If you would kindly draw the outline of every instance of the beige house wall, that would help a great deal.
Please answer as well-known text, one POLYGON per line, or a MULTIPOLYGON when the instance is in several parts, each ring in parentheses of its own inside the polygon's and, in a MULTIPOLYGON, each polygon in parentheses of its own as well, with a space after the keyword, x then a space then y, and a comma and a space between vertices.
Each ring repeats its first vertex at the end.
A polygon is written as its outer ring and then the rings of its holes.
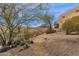
POLYGON ((61 15, 58 22, 57 23, 59 24, 59 28, 57 29, 61 29, 64 22, 70 18, 75 17, 73 16, 78 16, 79 14, 79 7, 74 8, 73 10, 71 10, 65 14, 61 15))

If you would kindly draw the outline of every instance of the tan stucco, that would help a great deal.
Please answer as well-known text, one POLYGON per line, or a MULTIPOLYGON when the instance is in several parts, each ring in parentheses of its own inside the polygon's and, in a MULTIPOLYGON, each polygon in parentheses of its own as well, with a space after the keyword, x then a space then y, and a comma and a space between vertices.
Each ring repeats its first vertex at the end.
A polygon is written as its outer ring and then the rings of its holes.
POLYGON ((59 21, 57 23, 59 24, 59 28, 60 30, 64 22, 70 18, 75 17, 73 16, 78 16, 79 14, 79 6, 75 8, 64 14, 60 16, 59 21))

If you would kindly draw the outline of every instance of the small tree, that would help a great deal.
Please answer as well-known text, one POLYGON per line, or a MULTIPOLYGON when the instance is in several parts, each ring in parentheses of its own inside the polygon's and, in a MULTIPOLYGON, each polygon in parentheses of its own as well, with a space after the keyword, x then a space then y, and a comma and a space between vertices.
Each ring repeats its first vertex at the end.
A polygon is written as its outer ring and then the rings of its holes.
MULTIPOLYGON (((32 18, 31 15, 29 16, 26 16, 26 19, 23 18, 24 16, 23 12, 26 10, 26 12, 29 6, 29 4, 25 4, 20 7, 22 8, 18 8, 18 4, 11 4, 7 3, 9 4, 0 4, 0 14, 2 22, 1 20, 0 23, 0 38, 1 44, 2 46, 11 45, 13 44, 14 40, 20 32, 21 25, 24 25, 22 24, 27 22, 26 21, 32 18), (21 17, 18 15, 23 15, 21 17), (22 14, 19 14, 20 13, 22 14)), ((28 15, 28 13, 26 14, 28 15)))
MULTIPOLYGON (((21 4, 21 7, 17 7, 20 6, 20 5, 17 4, 10 4, 8 3, 8 4, 0 4, 0 16, 2 21, 0 21, 0 39, 2 46, 6 46, 6 45, 12 45, 14 41, 14 40, 20 32, 21 25, 23 25, 25 23, 26 25, 28 25, 28 22, 26 23, 26 21, 27 21, 33 18, 33 17, 38 17, 40 15, 32 14, 28 12, 28 9, 31 6, 32 7, 32 4, 21 4), (20 14, 20 13, 22 13, 20 14), (19 15, 21 15, 19 16, 19 15)), ((41 5, 39 4, 37 5, 36 7, 33 8, 34 9, 35 8, 39 9, 39 8, 37 8, 38 5, 41 5)), ((28 29, 27 32, 28 32, 28 29)))
POLYGON ((54 32, 54 29, 52 27, 52 21, 51 23, 52 19, 52 16, 48 15, 48 11, 49 7, 48 9, 48 4, 39 4, 37 7, 37 8, 39 12, 38 14, 36 14, 40 19, 44 21, 44 24, 45 22, 48 26, 48 28, 47 32, 52 33, 50 32, 54 32), (42 12, 40 12, 40 11, 41 11, 42 12))
POLYGON ((56 32, 52 26, 53 26, 52 23, 52 17, 48 15, 44 15, 43 18, 44 22, 48 25, 48 28, 47 33, 52 33, 56 32))
POLYGON ((0 32, 0 39, 1 39, 1 42, 4 47, 5 45, 11 45, 13 41, 13 37, 16 36, 17 33, 15 35, 14 31, 18 26, 17 26, 12 23, 14 22, 16 15, 18 12, 16 11, 16 7, 15 6, 16 6, 16 4, 0 4, 0 10, 1 10, 0 15, 2 18, 4 22, 4 23, 0 22, 0 24, 1 26, 0 26, 0 31, 2 31, 0 32), (3 29, 5 28, 6 30, 3 29), (3 27, 5 27, 3 28, 3 27), (3 25, 4 25, 4 26, 3 25), (2 33, 1 33, 2 32, 2 33))
POLYGON ((49 25, 49 29, 52 29, 51 24, 51 16, 47 15, 44 15, 43 18, 46 24, 47 23, 49 25))

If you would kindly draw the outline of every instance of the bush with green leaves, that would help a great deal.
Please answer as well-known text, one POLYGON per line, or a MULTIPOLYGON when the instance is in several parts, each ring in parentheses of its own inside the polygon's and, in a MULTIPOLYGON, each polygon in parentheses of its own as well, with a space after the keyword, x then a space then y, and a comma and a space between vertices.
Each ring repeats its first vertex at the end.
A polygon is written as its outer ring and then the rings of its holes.
POLYGON ((30 44, 33 44, 33 41, 28 39, 29 40, 23 39, 18 40, 16 41, 16 45, 19 45, 25 47, 23 48, 28 48, 30 44))
POLYGON ((46 32, 47 34, 54 33, 57 31, 55 30, 48 28, 46 32))
POLYGON ((66 31, 67 34, 70 34, 72 32, 79 32, 79 16, 74 16, 76 17, 72 17, 71 19, 66 20, 62 27, 63 30, 66 31))

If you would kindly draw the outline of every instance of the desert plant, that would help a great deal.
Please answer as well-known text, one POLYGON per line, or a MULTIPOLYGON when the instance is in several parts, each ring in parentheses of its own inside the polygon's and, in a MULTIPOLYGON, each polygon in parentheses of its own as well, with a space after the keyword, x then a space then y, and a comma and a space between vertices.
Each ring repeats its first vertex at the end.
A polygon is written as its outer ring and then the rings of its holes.
POLYGON ((43 17, 44 22, 48 25, 48 29, 47 29, 46 33, 53 33, 57 32, 53 29, 51 21, 52 17, 48 15, 45 14, 43 17))
POLYGON ((16 41, 18 45, 22 46, 25 45, 32 44, 34 42, 31 40, 21 39, 16 41))
POLYGON ((38 18, 39 17, 42 21, 43 19, 44 23, 46 23, 47 26, 48 24, 48 30, 46 30, 51 32, 49 33, 53 32, 54 29, 52 27, 52 22, 51 24, 52 19, 53 19, 51 15, 49 15, 47 9, 50 9, 46 6, 48 6, 48 4, 39 4, 37 7, 37 8, 39 12, 39 13, 36 14, 38 18), (43 13, 40 12, 41 10, 42 12, 43 13), (38 16, 38 14, 39 14, 39 15, 38 16))
POLYGON ((33 43, 33 41, 29 39, 28 40, 24 39, 21 39, 16 41, 16 45, 19 45, 24 47, 24 49, 29 47, 31 43, 32 45, 33 43))
POLYGON ((55 31, 57 30, 53 30, 49 28, 48 28, 46 32, 48 34, 57 32, 55 31))
POLYGON ((76 17, 72 17, 71 19, 66 20, 62 27, 63 30, 66 31, 67 34, 70 34, 72 32, 79 32, 79 16, 74 16, 76 17))
POLYGON ((54 31, 53 32, 54 28, 53 30, 51 20, 52 17, 46 14, 43 16, 44 23, 45 22, 48 26, 47 34, 48 33, 53 33, 54 31))
POLYGON ((22 31, 24 31, 23 34, 24 39, 28 40, 28 39, 32 37, 32 32, 29 31, 31 30, 27 28, 22 31))
MULTIPOLYGON (((0 18, 1 16, 0 20, 1 18, 0 23, 0 37, 1 39, 0 40, 3 46, 6 45, 11 45, 14 39, 19 33, 22 25, 26 23, 26 20, 27 21, 33 18, 34 17, 38 17, 36 16, 35 15, 28 12, 28 7, 33 5, 31 4, 22 4, 21 7, 18 7, 18 4, 13 4, 7 3, 9 4, 4 3, 6 4, 0 4, 0 18), (20 13, 23 15, 19 16, 19 14, 20 13)), ((27 25, 28 24, 26 24, 26 25, 27 25)))
MULTIPOLYGON (((9 4, 5 3, 6 4, 0 4, 0 40, 1 44, 0 42, 1 46, 5 47, 3 46, 9 46, 14 44, 15 40, 16 37, 18 40, 17 36, 19 35, 20 31, 20 29, 23 29, 21 28, 23 24, 29 25, 25 23, 27 23, 28 22, 25 22, 33 18, 33 17, 37 17, 40 15, 30 13, 29 11, 28 13, 28 9, 29 5, 32 6, 32 4, 22 4, 21 7, 17 7, 21 5, 19 4, 20 5, 16 4, 12 4, 8 3, 9 4), (19 16, 19 14, 20 14, 20 15, 19 16)), ((28 29, 24 34, 24 35, 27 40, 30 36, 29 31, 28 33, 28 29), (27 31, 27 35, 26 33, 27 31), (26 38, 26 36, 27 36, 27 37, 26 38)), ((38 7, 37 9, 39 9, 38 7)), ((36 6, 35 5, 35 7, 36 7, 36 6)), ((33 7, 33 9, 34 9, 34 8, 33 7)))
POLYGON ((4 22, 1 22, 0 20, 0 26, 1 24, 0 28, 1 34, 0 32, 0 37, 2 45, 3 46, 7 45, 11 45, 13 42, 13 37, 16 37, 18 32, 15 32, 15 28, 16 30, 18 26, 13 24, 13 23, 15 20, 16 16, 18 12, 17 10, 16 12, 16 4, 0 4, 0 8, 2 11, 0 13, 1 13, 0 17, 1 15, 2 19, 4 22), (4 31, 4 29, 5 29, 5 30, 4 31))
MULTIPOLYGON (((1 43, 0 44, 3 46, 9 46, 14 44, 14 41, 17 36, 20 32, 21 26, 22 24, 26 23, 27 20, 32 19, 33 15, 34 14, 29 14, 27 11, 27 10, 29 6, 29 4, 23 4, 21 8, 17 6, 19 5, 17 4, 8 4, 10 3, 6 4, 7 3, 3 4, 0 4, 0 18, 1 16, 0 21, 0 41, 1 43), (19 14, 20 12, 23 12, 21 13, 22 15, 20 18, 19 14), (26 14, 25 12, 26 10, 26 14), (29 15, 29 16, 28 17, 28 15, 29 15)), ((26 36, 27 36, 27 35, 26 34, 26 36)), ((17 39, 18 39, 18 38, 17 37, 17 39)))

